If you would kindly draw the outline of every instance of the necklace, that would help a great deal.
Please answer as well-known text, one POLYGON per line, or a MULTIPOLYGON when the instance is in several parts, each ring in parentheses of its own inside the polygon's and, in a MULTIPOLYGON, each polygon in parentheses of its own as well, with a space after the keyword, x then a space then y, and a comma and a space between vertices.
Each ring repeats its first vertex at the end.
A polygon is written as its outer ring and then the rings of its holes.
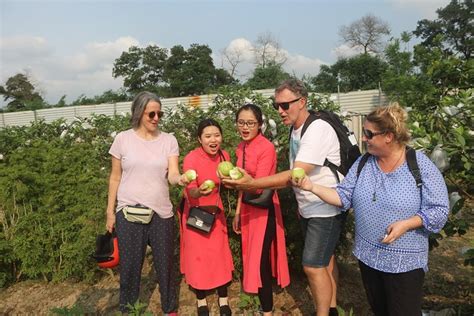
MULTIPOLYGON (((380 166, 381 171, 381 180, 380 187, 382 187, 384 183, 385 180, 383 176, 383 173, 388 173, 386 174, 393 172, 393 171, 397 166, 400 161, 404 155, 405 151, 405 149, 403 149, 400 154, 398 158, 394 164, 392 165, 390 169, 385 172, 385 170, 384 172, 380 166)), ((376 194, 376 190, 378 186, 378 178, 377 176, 375 183, 374 189, 372 197, 372 201, 375 202, 376 202, 377 198, 376 194)))

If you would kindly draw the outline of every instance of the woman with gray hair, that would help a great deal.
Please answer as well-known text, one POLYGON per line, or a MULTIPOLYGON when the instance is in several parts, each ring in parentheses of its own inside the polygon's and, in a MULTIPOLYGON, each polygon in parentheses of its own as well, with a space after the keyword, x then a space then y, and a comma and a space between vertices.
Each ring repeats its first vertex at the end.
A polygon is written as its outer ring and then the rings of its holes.
POLYGON ((147 245, 151 245, 154 265, 158 278, 162 309, 166 316, 177 313, 177 292, 174 256, 175 244, 175 224, 172 205, 170 200, 168 183, 182 185, 186 184, 186 177, 180 174, 178 161, 179 151, 177 140, 173 135, 158 130, 158 123, 163 115, 161 101, 155 94, 148 92, 140 92, 133 100, 131 109, 132 115, 131 120, 132 128, 117 134, 109 151, 112 157, 112 166, 109 181, 107 212, 107 231, 112 232, 115 225, 120 253, 120 312, 129 312, 128 305, 132 305, 138 300, 142 267, 147 245))

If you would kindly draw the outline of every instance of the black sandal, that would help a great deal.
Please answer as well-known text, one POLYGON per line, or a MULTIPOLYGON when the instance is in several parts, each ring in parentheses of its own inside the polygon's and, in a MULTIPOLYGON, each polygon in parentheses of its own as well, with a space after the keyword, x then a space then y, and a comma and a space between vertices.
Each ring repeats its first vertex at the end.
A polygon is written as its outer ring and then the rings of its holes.
POLYGON ((232 314, 231 310, 229 306, 230 305, 223 305, 219 306, 220 311, 220 315, 223 316, 231 316, 232 314))
POLYGON ((209 309, 207 305, 202 305, 204 306, 200 306, 197 308, 197 312, 198 316, 209 316, 209 309))

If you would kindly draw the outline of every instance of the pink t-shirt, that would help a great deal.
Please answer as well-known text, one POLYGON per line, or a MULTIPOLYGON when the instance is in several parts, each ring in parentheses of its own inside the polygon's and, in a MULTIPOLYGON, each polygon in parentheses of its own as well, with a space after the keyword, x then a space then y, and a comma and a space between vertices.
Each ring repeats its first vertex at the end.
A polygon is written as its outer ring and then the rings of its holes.
POLYGON ((117 194, 118 210, 127 205, 133 205, 140 204, 148 207, 152 209, 162 218, 168 218, 173 216, 172 205, 169 196, 169 190, 167 177, 168 167, 168 158, 175 156, 179 156, 179 148, 176 138, 172 135, 167 133, 161 132, 157 138, 153 140, 145 140, 139 137, 133 129, 119 133, 116 137, 109 151, 110 154, 121 161, 122 175, 117 194))

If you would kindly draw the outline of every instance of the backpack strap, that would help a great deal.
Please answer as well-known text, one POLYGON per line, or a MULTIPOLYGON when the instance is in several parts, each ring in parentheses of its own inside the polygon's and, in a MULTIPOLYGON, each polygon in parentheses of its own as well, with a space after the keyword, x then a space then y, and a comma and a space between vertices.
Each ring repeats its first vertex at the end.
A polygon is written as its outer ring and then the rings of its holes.
MULTIPOLYGON (((415 180, 417 188, 421 188, 423 182, 421 176, 421 172, 418 165, 416 155, 416 151, 412 148, 408 146, 406 148, 406 159, 409 170, 415 180)), ((362 156, 357 169, 356 177, 358 178, 369 157, 372 154, 366 153, 362 156)))
MULTIPOLYGON (((309 125, 314 121, 318 119, 319 119, 313 110, 308 110, 310 114, 305 121, 301 132, 300 139, 302 138, 309 125)), ((291 134, 294 129, 292 125, 290 128, 289 139, 291 138, 291 134)))
POLYGON ((412 148, 408 146, 406 148, 406 159, 408 166, 409 169, 415 180, 417 188, 421 188, 423 182, 421 178, 421 172, 418 165, 416 155, 416 151, 412 148))
MULTIPOLYGON (((313 110, 309 109, 309 111, 308 109, 309 115, 305 121, 301 132, 300 139, 302 138, 305 132, 311 123, 320 118, 318 114, 318 113, 313 110)), ((323 164, 323 166, 329 167, 332 172, 335 176, 337 180, 337 183, 340 183, 340 179, 338 173, 338 169, 339 167, 331 162, 326 158, 323 164)), ((291 139, 291 134, 293 130, 293 126, 291 126, 289 135, 289 139, 291 139)), ((333 129, 335 128, 330 124, 333 129)))
POLYGON ((325 166, 329 168, 335 176, 337 180, 337 183, 340 183, 340 180, 338 170, 338 166, 334 164, 331 162, 326 158, 323 164, 323 166, 325 166))
POLYGON ((362 157, 357 168, 356 178, 358 178, 363 168, 367 162, 369 157, 371 156, 371 154, 367 152, 362 157))

